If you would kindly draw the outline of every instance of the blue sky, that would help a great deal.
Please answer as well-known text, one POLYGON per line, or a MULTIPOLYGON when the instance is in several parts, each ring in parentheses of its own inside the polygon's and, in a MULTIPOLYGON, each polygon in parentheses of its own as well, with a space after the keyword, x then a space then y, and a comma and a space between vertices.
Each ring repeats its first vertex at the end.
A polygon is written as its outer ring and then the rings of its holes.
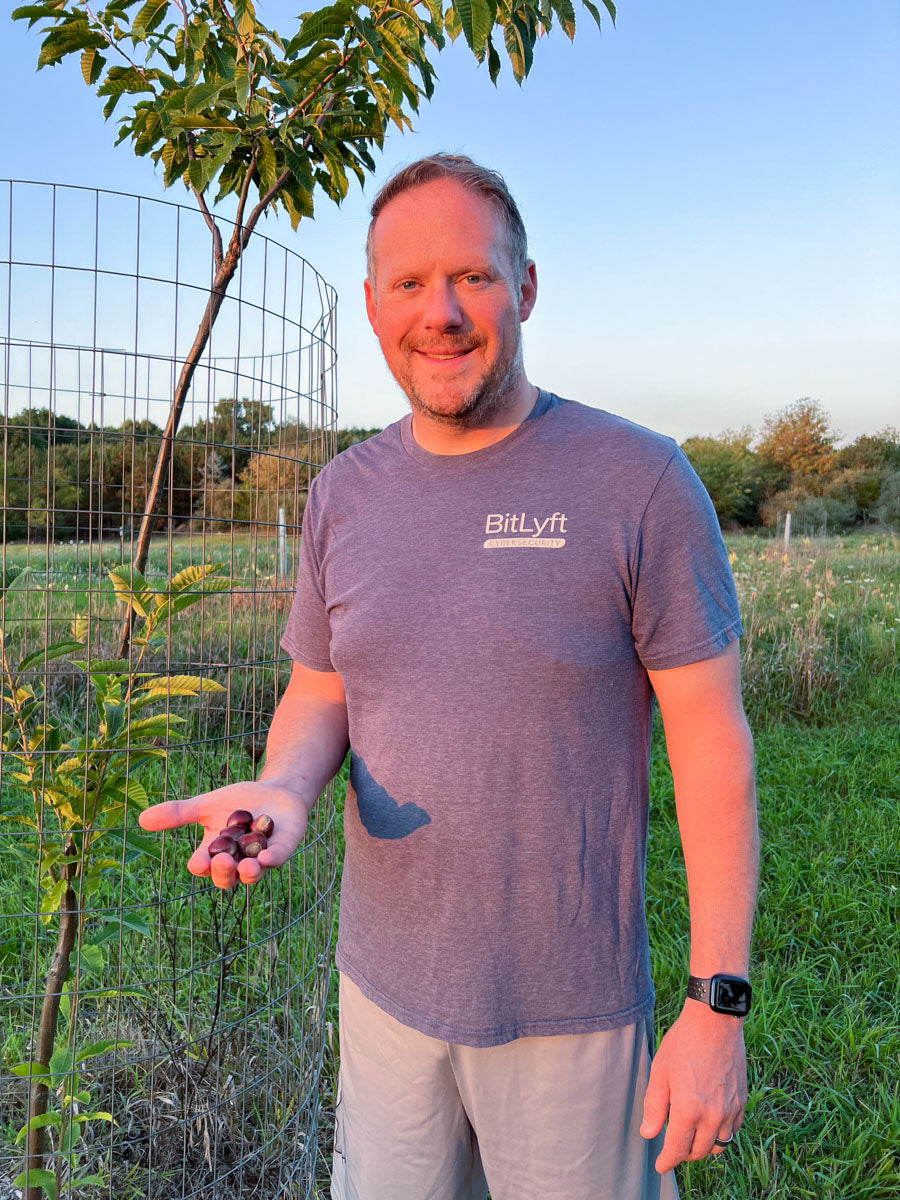
MULTIPOLYGON (((821 400, 845 440, 900 421, 900 11, 894 0, 872 0, 854 8, 828 0, 767 7, 622 1, 615 30, 607 21, 602 36, 585 13, 573 46, 557 34, 538 44, 531 78, 519 89, 506 71, 497 90, 460 44, 439 57, 436 99, 416 117, 414 134, 390 134, 365 194, 355 187, 340 210, 322 198, 317 217, 293 234, 286 220, 268 221, 264 231, 306 256, 339 289, 340 424, 383 425, 406 412, 405 401, 385 369, 364 315, 362 285, 367 203, 380 181, 402 163, 438 149, 466 153, 504 172, 523 212, 539 274, 539 303, 524 332, 529 378, 563 395, 618 413, 679 438, 750 424, 804 395, 821 400)), ((165 193, 151 163, 113 145, 115 133, 73 61, 36 75, 37 35, 7 20, 0 41, 0 130, 5 176, 98 186, 190 202, 180 188, 165 193)), ((295 5, 257 0, 261 18, 290 33, 295 5)))

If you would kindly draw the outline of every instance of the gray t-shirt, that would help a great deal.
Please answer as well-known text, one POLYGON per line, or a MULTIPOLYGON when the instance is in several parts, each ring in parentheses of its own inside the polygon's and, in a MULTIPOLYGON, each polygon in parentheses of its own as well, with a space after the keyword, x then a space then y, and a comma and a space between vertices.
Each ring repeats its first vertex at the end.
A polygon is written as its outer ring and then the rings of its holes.
POLYGON ((295 660, 315 670, 337 670, 345 683, 352 755, 345 819, 346 855, 342 880, 337 965, 382 1009, 429 1036, 472 1046, 495 1045, 523 1036, 596 1031, 629 1024, 653 1009, 644 897, 652 691, 646 671, 696 662, 722 649, 741 632, 731 572, 712 504, 675 442, 610 414, 542 392, 530 418, 497 444, 463 455, 432 455, 414 442, 409 416, 335 458, 315 479, 305 512, 298 589, 281 645, 295 660))

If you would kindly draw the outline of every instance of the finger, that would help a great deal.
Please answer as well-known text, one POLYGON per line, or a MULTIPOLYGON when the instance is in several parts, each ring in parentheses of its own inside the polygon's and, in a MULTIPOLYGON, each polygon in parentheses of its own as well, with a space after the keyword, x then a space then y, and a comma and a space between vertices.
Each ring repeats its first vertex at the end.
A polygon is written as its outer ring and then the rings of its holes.
POLYGON ((231 855, 223 852, 213 856, 210 863, 210 873, 213 884, 218 888, 225 890, 232 889, 238 880, 237 865, 231 855))
POLYGON ((672 1169, 680 1163, 689 1159, 695 1134, 695 1127, 693 1123, 680 1123, 674 1122, 670 1119, 666 1132, 662 1150, 656 1160, 655 1169, 660 1175, 672 1169))
POLYGON ((245 858, 238 863, 237 871, 241 882, 247 885, 253 885, 258 881, 262 873, 262 869, 257 859, 249 858, 245 858))
MULTIPOLYGON (((720 1126, 715 1135, 715 1139, 724 1142, 728 1142, 736 1130, 736 1125, 732 1126, 731 1120, 725 1120, 720 1126)), ((718 1144, 715 1140, 709 1152, 713 1155, 719 1155, 731 1148, 730 1144, 724 1146, 718 1144)))
POLYGON ((662 1129, 668 1115, 670 1096, 668 1084, 660 1071, 655 1070, 655 1062, 651 1067, 650 1076, 643 1106, 643 1119, 639 1131, 642 1136, 649 1139, 656 1137, 662 1129))
POLYGON ((199 812, 199 802, 204 797, 194 797, 186 800, 167 801, 151 806, 139 814, 138 820, 141 827, 149 832, 179 827, 188 824, 202 824, 199 812))
POLYGON ((210 857, 207 850, 207 846, 211 838, 205 837, 203 843, 196 849, 187 862, 187 869, 193 874, 199 876, 206 876, 210 874, 210 857))
POLYGON ((725 1127, 727 1123, 723 1121, 719 1121, 713 1124, 705 1123, 696 1128, 689 1154, 690 1160, 695 1161, 706 1157, 711 1153, 724 1148, 715 1146, 715 1138, 726 1140, 730 1133, 730 1123, 724 1133, 719 1133, 720 1129, 725 1127))

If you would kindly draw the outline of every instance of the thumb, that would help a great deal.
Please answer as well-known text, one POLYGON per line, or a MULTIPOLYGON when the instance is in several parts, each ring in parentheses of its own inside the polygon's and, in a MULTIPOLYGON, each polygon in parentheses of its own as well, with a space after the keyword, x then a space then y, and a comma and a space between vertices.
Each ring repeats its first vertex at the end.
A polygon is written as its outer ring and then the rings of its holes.
POLYGON ((662 1072, 655 1069, 656 1065, 655 1061, 651 1068, 650 1077, 643 1105, 643 1119, 639 1131, 642 1136, 648 1139, 656 1137, 663 1128, 668 1114, 670 1095, 669 1086, 662 1072))
POLYGON ((142 829, 149 831, 156 831, 174 828, 187 824, 202 824, 199 812, 199 807, 195 799, 160 802, 151 806, 140 813, 137 819, 142 829))

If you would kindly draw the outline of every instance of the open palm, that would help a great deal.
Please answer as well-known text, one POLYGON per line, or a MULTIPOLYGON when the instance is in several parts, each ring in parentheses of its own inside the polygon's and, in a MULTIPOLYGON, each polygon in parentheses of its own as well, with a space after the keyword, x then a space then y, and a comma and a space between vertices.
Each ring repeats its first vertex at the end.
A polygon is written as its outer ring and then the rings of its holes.
POLYGON ((216 887, 227 889, 239 882, 250 885, 258 881, 264 870, 281 866, 294 853, 307 830, 308 813, 301 796, 279 784, 259 781, 233 784, 183 800, 163 802, 148 808, 139 815, 139 824, 147 831, 170 829, 196 823, 205 827, 202 840, 187 862, 188 870, 198 876, 210 876, 216 887), (266 848, 255 858, 246 858, 237 863, 230 854, 220 853, 210 857, 207 848, 225 826, 229 816, 237 809, 248 809, 255 817, 266 812, 273 820, 274 827, 266 848))

